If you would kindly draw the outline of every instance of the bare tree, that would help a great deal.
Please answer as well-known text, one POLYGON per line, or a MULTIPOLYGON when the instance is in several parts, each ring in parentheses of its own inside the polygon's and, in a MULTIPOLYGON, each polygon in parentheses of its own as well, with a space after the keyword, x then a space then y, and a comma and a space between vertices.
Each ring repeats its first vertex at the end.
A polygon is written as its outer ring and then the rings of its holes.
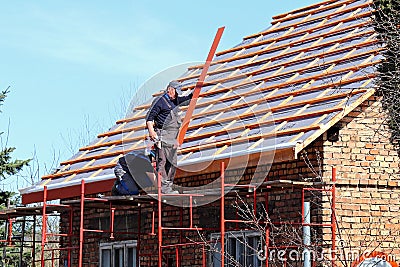
POLYGON ((400 0, 377 0, 375 3, 375 13, 374 26, 379 34, 380 41, 385 48, 383 55, 384 57, 382 64, 378 68, 379 74, 377 82, 379 92, 383 97, 383 107, 387 112, 388 118, 386 123, 389 125, 391 132, 391 139, 394 144, 399 150, 400 130, 400 57, 399 53, 400 49, 400 0))

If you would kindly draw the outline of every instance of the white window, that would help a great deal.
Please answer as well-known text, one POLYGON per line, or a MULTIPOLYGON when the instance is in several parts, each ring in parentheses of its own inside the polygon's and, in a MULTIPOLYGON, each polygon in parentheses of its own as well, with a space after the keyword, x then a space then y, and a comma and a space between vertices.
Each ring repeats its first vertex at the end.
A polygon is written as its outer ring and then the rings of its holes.
MULTIPOLYGON (((227 232, 225 235, 225 266, 231 267, 232 266, 242 266, 261 267, 261 261, 258 256, 258 252, 262 249, 261 240, 261 236, 259 232, 247 231, 239 231, 237 232, 227 232)), ((220 250, 221 252, 220 234, 212 234, 211 237, 212 242, 214 245, 210 252, 210 267, 221 267, 221 257, 220 250)))
POLYGON ((137 245, 137 241, 120 241, 122 242, 102 243, 100 245, 100 267, 139 267, 136 265, 137 261, 137 250, 136 252, 137 245))

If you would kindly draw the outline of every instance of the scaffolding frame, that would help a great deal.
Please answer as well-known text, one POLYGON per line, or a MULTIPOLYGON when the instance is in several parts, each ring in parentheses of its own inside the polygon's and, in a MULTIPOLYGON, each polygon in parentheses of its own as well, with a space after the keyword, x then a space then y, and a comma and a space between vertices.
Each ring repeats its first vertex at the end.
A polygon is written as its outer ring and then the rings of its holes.
MULTIPOLYGON (((16 217, 35 216, 42 215, 42 221, 40 263, 44 267, 46 262, 51 261, 51 267, 57 259, 54 255, 56 251, 67 251, 67 266, 72 266, 72 254, 75 250, 78 254, 78 267, 83 267, 84 240, 87 233, 107 233, 112 241, 117 233, 114 228, 115 213, 118 206, 125 206, 135 207, 132 203, 137 203, 138 221, 137 231, 132 233, 137 236, 137 249, 136 266, 139 266, 140 257, 147 254, 141 252, 141 237, 146 234, 152 236, 157 236, 158 257, 157 266, 162 267, 165 250, 174 250, 175 260, 175 266, 181 266, 182 260, 182 249, 191 246, 197 246, 201 248, 202 260, 202 267, 206 266, 207 251, 205 242, 183 241, 183 232, 188 231, 215 231, 220 233, 221 253, 221 266, 224 266, 226 253, 225 248, 226 243, 225 234, 233 229, 240 230, 237 225, 249 223, 238 218, 234 219, 226 219, 225 198, 232 195, 228 191, 233 190, 247 190, 246 194, 253 205, 253 211, 256 215, 258 193, 264 193, 265 207, 268 212, 269 192, 279 189, 296 188, 301 189, 301 197, 302 207, 305 200, 305 191, 327 191, 331 193, 331 213, 330 224, 316 223, 305 224, 304 219, 304 210, 301 211, 301 222, 295 224, 302 226, 315 226, 331 228, 331 241, 332 265, 334 267, 336 231, 335 205, 336 199, 335 193, 336 169, 332 167, 332 176, 331 183, 322 183, 302 182, 290 180, 281 180, 265 181, 258 187, 252 184, 234 184, 226 183, 225 176, 225 164, 221 161, 220 170, 221 185, 219 191, 214 191, 213 194, 219 193, 219 199, 209 204, 220 209, 220 224, 218 228, 212 227, 206 228, 196 227, 193 222, 193 212, 194 208, 193 201, 197 198, 207 197, 211 193, 190 193, 165 195, 161 193, 161 179, 158 179, 157 194, 151 194, 139 196, 88 197, 85 193, 85 180, 81 181, 81 194, 79 199, 64 201, 64 204, 47 204, 47 186, 44 187, 43 196, 43 205, 36 207, 26 207, 16 208, 17 213, 5 212, 1 218, 8 221, 7 225, 9 234, 7 238, 0 241, 0 243, 12 245, 12 224, 16 217), (110 219, 110 229, 86 229, 84 224, 85 212, 85 207, 87 203, 99 203, 105 210, 109 209, 110 219), (163 226, 162 214, 165 206, 170 206, 167 200, 172 198, 182 198, 189 202, 187 226, 184 225, 183 207, 179 207, 179 221, 177 226, 163 226), (51 233, 47 231, 47 224, 48 216, 54 215, 54 213, 68 210, 68 233, 51 233), (148 205, 151 209, 151 226, 150 232, 144 234, 141 228, 142 205, 148 205), (79 205, 79 246, 72 246, 73 230, 73 214, 76 209, 79 205), (68 238, 68 246, 47 249, 48 236, 56 236, 68 238), (164 231, 174 231, 179 232, 179 243, 165 244, 164 231), (51 259, 45 257, 45 251, 51 251, 51 259), (226 224, 236 224, 231 230, 226 224), (157 233, 155 230, 157 222, 157 233)), ((273 248, 269 243, 270 229, 266 226, 265 239, 266 257, 268 258, 268 251, 273 248)), ((39 262, 35 259, 35 239, 32 247, 33 263, 39 262)), ((267 259, 264 266, 269 267, 267 259)))
MULTIPOLYGON (((45 266, 45 261, 52 261, 52 267, 56 259, 54 255, 55 249, 50 249, 46 248, 46 243, 56 243, 53 241, 49 241, 48 236, 67 236, 67 234, 56 234, 47 232, 47 220, 49 216, 59 216, 59 212, 67 208, 65 205, 50 204, 45 201, 47 192, 45 188, 43 196, 44 200, 43 205, 24 207, 26 206, 18 206, 6 209, 0 213, 0 220, 4 222, 6 235, 5 239, 0 240, 0 243, 3 248, 3 256, 7 247, 16 247, 14 243, 19 243, 18 247, 19 251, 19 266, 23 266, 23 252, 30 248, 31 257, 32 257, 31 263, 34 267, 39 262, 41 266, 45 266), (13 228, 15 224, 21 223, 20 229, 21 228, 20 236, 16 239, 13 228), (38 236, 38 217, 40 216, 42 220, 41 235, 40 233, 41 238, 36 239, 38 236), (31 238, 28 237, 26 231, 26 227, 29 222, 30 224, 32 233, 30 231, 31 238), (51 259, 45 259, 44 256, 46 251, 50 251, 52 255, 51 259), (37 247, 40 247, 40 257, 37 259, 38 254, 37 247)), ((57 250, 62 250, 66 248, 57 248, 57 250)))
MULTIPOLYGON (((30 248, 32 252, 35 247, 36 242, 35 238, 35 227, 33 227, 32 240, 26 240, 26 224, 30 223, 35 226, 36 219, 36 215, 32 215, 33 218, 27 218, 27 216, 22 216, 19 214, 14 213, 12 214, 7 214, 4 212, 0 212, 0 219, 4 224, 4 233, 3 238, 5 239, 0 239, 0 243, 2 247, 2 256, 4 260, 7 255, 7 248, 15 248, 18 250, 11 253, 18 253, 18 262, 21 267, 23 260, 23 255, 24 249, 30 248), (15 225, 19 225, 20 229, 20 234, 15 234, 13 230, 15 225)), ((0 262, 0 266, 5 266, 4 263, 6 262, 0 262)))

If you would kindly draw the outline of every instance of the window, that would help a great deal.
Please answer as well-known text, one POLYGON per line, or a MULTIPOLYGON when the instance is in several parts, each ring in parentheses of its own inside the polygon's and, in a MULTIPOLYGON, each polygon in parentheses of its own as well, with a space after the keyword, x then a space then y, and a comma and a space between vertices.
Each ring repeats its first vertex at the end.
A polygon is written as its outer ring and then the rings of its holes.
POLYGON ((120 241, 122 242, 102 243, 100 245, 100 267, 137 267, 137 255, 136 251, 137 243, 136 241, 120 241))
MULTIPOLYGON (((237 232, 229 232, 225 234, 225 266, 231 267, 239 265, 236 263, 238 263, 242 266, 261 267, 261 261, 258 256, 258 252, 262 249, 261 242, 261 236, 259 232, 247 231, 239 231, 237 232)), ((221 257, 220 253, 221 247, 220 238, 220 234, 211 234, 211 240, 214 245, 214 251, 211 251, 209 259, 210 259, 208 266, 213 267, 221 266, 221 257)))

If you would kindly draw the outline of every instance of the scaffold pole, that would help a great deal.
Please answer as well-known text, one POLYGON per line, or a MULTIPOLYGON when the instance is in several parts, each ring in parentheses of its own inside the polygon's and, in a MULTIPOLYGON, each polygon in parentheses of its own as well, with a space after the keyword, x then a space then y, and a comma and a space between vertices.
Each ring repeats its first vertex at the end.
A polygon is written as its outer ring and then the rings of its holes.
POLYGON ((80 222, 79 241, 79 258, 78 267, 82 267, 83 253, 83 244, 84 226, 84 211, 85 193, 85 182, 82 178, 81 185, 81 190, 80 209, 80 222))
POLYGON ((225 195, 224 197, 225 192, 224 187, 225 189, 225 171, 224 173, 225 166, 224 162, 221 162, 220 170, 221 188, 221 196, 220 219, 221 237, 220 235, 221 247, 221 267, 225 266, 224 265, 225 259, 225 210, 225 195))
POLYGON ((41 252, 41 266, 44 267, 45 265, 45 261, 44 257, 45 249, 46 238, 47 228, 47 216, 46 212, 47 208, 47 186, 44 186, 43 193, 43 198, 42 217, 42 229, 41 252))
POLYGON ((332 167, 332 186, 331 190, 332 190, 331 194, 332 194, 331 214, 331 218, 332 230, 331 228, 332 234, 332 249, 331 253, 332 261, 332 267, 337 266, 335 265, 336 251, 336 177, 337 171, 335 167, 332 167))

